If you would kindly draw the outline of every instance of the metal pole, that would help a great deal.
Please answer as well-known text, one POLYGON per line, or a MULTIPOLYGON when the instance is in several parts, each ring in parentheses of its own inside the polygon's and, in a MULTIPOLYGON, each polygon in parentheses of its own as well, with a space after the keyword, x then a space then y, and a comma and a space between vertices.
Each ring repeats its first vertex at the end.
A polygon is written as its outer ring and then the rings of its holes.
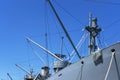
POLYGON ((9 73, 7 73, 7 74, 10 79, 11 80, 13 80, 9 73))
POLYGON ((52 9, 55 14, 55 15, 57 18, 60 24, 66 35, 72 46, 80 59, 81 59, 81 57, 78 52, 74 44, 67 31, 62 22, 55 9, 50 0, 48 0, 49 3, 52 9))
POLYGON ((62 61, 64 61, 58 57, 50 51, 43 47, 39 44, 27 37, 26 39, 39 47, 47 53, 59 60, 62 61))
POLYGON ((17 64, 15 64, 16 66, 22 70, 30 75, 31 75, 31 73, 24 69, 24 68, 17 64))

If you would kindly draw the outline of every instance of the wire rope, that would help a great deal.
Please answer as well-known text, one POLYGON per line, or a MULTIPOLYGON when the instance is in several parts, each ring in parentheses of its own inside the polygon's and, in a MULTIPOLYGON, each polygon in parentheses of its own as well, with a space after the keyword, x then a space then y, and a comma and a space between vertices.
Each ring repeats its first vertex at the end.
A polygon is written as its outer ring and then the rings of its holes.
POLYGON ((66 13, 70 16, 75 20, 80 23, 80 25, 84 26, 81 24, 83 24, 79 19, 72 15, 69 11, 64 8, 55 0, 54 0, 55 4, 59 7, 66 13))
MULTIPOLYGON (((57 25, 55 18, 52 16, 52 19, 55 24, 55 26, 57 30, 58 33, 55 33, 59 35, 59 37, 65 37, 61 34, 65 32, 60 32, 60 31, 57 25)), ((68 50, 64 42, 63 43, 63 44, 66 50, 68 55, 70 55, 68 50)), ((71 32, 76 31, 74 30, 70 30, 72 31, 68 31, 71 32)), ((52 15, 52 12, 51 13, 52 15)), ((77 30, 78 30, 78 29, 77 28, 77 30)))
POLYGON ((107 4, 112 5, 120 6, 120 3, 118 2, 112 2, 108 1, 96 0, 84 0, 87 1, 97 3, 107 4))
MULTIPOLYGON (((82 45, 86 38, 88 34, 84 33, 82 37, 78 43, 76 47, 77 49, 78 50, 82 45)), ((70 60, 72 60, 76 54, 75 55, 75 51, 72 51, 71 53, 69 58, 66 58, 69 60, 70 57, 70 60)))
POLYGON ((45 66, 46 64, 45 62, 34 49, 30 43, 28 42, 29 43, 31 48, 34 53, 45 66))
POLYGON ((112 53, 109 65, 108 66, 108 67, 104 80, 107 80, 109 74, 112 64, 114 58, 115 52, 112 52, 112 53))

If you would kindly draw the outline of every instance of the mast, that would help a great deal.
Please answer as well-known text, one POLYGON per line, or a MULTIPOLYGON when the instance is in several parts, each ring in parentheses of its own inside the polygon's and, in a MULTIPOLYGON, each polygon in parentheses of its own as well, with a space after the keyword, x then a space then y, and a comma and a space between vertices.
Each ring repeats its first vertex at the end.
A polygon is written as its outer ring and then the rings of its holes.
MULTIPOLYGON (((45 33, 45 40, 46 40, 46 48, 48 50, 48 35, 47 35, 47 32, 45 33)), ((49 66, 49 57, 48 57, 48 54, 46 54, 46 57, 47 59, 46 59, 47 60, 47 66, 49 66)), ((47 52, 48 53, 48 52, 47 52)))
POLYGON ((47 0, 53 11, 60 24, 66 35, 72 46, 77 54, 78 58, 81 59, 81 57, 78 52, 73 42, 66 29, 64 26, 64 25, 61 20, 55 9, 50 0, 47 0))
POLYGON ((62 56, 63 48, 63 41, 64 37, 62 35, 61 40, 62 38, 61 42, 60 51, 61 56, 62 56))
POLYGON ((89 49, 90 54, 91 54, 96 51, 97 47, 96 43, 96 39, 97 35, 101 32, 101 28, 98 28, 97 19, 97 18, 92 19, 92 14, 89 14, 89 26, 86 27, 86 29, 89 33, 90 37, 89 38, 89 45, 90 51, 89 49))

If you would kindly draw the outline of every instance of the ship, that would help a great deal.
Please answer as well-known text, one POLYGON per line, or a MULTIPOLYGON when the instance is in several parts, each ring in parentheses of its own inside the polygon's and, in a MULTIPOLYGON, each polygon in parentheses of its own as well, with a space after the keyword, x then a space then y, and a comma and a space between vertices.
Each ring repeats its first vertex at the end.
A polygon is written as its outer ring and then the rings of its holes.
POLYGON ((53 62, 53 68, 54 74, 50 73, 50 69, 49 66, 44 66, 42 67, 40 72, 37 74, 33 76, 32 75, 28 75, 24 80, 120 80, 120 42, 116 43, 113 44, 104 48, 100 49, 97 48, 99 47, 96 43, 96 38, 100 33, 103 30, 98 26, 97 22, 97 18, 93 18, 91 13, 89 16, 89 25, 85 27, 85 29, 89 34, 89 42, 88 46, 90 55, 89 56, 81 57, 77 49, 67 31, 58 14, 51 1, 49 0, 47 0, 57 19, 66 35, 74 50, 74 51, 79 58, 80 59, 73 63, 69 62, 69 60, 64 60, 62 59, 66 56, 62 54, 55 54, 45 48, 39 44, 28 37, 27 36, 27 41, 32 43, 39 47, 40 48, 48 54, 52 56, 57 60, 53 62))

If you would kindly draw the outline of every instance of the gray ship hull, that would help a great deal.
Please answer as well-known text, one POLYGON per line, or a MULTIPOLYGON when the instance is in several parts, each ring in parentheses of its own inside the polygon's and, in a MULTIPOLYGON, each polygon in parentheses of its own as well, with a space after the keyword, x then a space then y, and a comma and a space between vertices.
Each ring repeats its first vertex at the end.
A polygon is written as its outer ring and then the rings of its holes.
POLYGON ((70 65, 69 65, 63 69, 56 73, 50 76, 47 80, 120 80, 120 74, 119 76, 120 68, 120 42, 118 43, 117 43, 101 50, 101 51, 94 53, 96 54, 91 54, 90 56, 83 58, 77 62, 70 65), (111 54, 116 53, 113 55, 111 54), (114 51, 111 51, 112 50, 114 51))

